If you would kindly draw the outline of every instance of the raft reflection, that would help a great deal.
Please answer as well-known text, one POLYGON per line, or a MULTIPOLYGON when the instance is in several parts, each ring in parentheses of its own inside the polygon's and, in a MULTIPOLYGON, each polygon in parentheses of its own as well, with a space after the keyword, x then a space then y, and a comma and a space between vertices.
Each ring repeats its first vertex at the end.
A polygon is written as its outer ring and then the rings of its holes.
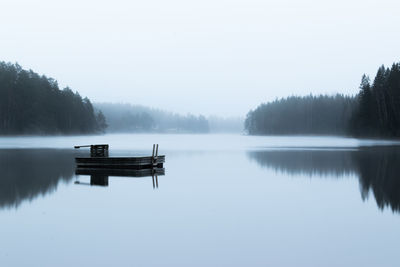
POLYGON ((323 177, 329 175, 333 175, 339 178, 349 174, 356 174, 359 178, 361 194, 362 199, 365 200, 369 195, 371 191, 374 196, 378 207, 382 209, 389 207, 396 212, 400 212, 400 179, 399 175, 400 171, 400 147, 394 146, 386 147, 362 147, 356 150, 289 150, 248 152, 248 157, 256 162, 263 167, 271 168, 278 172, 283 172, 292 175, 305 175, 323 177))
POLYGON ((165 169, 163 168, 144 169, 140 170, 124 169, 115 169, 93 168, 77 168, 75 172, 76 175, 86 175, 90 176, 90 183, 85 183, 78 180, 75 184, 93 185, 100 186, 109 186, 109 176, 126 177, 152 177, 153 188, 158 188, 158 176, 165 175, 165 169))

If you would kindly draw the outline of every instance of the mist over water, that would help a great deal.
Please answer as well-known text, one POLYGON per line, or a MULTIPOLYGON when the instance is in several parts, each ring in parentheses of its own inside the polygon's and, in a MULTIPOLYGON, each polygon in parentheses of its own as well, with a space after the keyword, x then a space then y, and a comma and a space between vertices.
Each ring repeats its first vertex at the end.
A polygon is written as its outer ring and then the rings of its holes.
POLYGON ((379 249, 384 243, 386 247, 396 247, 400 206, 398 174, 399 148, 395 142, 364 140, 330 137, 256 137, 233 135, 144 135, 119 135, 64 137, 14 137, 0 139, 0 218, 2 222, 0 249, 3 253, 2 262, 9 266, 20 266, 39 261, 41 266, 101 265, 138 266, 243 266, 247 264, 254 266, 276 265, 281 266, 308 266, 313 265, 335 266, 339 257, 341 266, 354 266, 355 262, 368 266, 395 266, 397 260, 396 251, 379 249), (71 144, 110 143, 112 156, 147 155, 151 154, 151 143, 160 143, 160 153, 166 155, 165 175, 158 177, 157 182, 151 177, 117 177, 107 174, 107 180, 92 180, 92 176, 75 174, 74 157, 88 155, 88 151, 71 149, 71 144), (296 259, 287 256, 288 251, 296 251, 296 259), (46 261, 42 262, 43 251, 54 251, 46 254, 46 261), (151 256, 155 246, 159 248, 156 257, 151 256), (366 248, 373 250, 373 254, 364 255, 366 248), (52 145, 58 149, 39 148, 52 145), (30 257, 18 257, 22 252, 30 257), (53 240, 58 240, 55 251, 53 240), (326 253, 334 248, 335 254, 326 253), (30 148, 18 148, 29 144, 30 148))

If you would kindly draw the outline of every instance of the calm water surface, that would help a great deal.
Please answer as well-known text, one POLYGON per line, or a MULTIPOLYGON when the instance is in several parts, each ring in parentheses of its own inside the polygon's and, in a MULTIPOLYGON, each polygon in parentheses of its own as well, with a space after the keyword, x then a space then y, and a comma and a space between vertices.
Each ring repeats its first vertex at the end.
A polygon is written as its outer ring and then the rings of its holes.
POLYGON ((396 142, 365 140, 331 137, 254 137, 234 135, 107 135, 101 136, 57 137, 0 137, 0 266, 399 266, 398 251, 400 236, 400 148, 396 142), (166 155, 165 176, 158 176, 158 189, 152 177, 108 177, 106 186, 92 185, 95 177, 75 174, 74 156, 88 155, 87 151, 73 151, 74 144, 110 143, 112 156, 149 155, 153 143, 159 143, 161 153, 166 155))

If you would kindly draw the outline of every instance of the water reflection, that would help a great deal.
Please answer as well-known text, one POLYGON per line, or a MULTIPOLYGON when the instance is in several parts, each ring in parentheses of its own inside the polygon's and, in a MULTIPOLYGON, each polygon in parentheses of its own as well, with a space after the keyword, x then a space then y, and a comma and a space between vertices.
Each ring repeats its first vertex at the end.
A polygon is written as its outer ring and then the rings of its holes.
POLYGON ((359 178, 362 199, 365 200, 372 191, 379 208, 382 209, 389 206, 393 211, 400 212, 400 179, 399 175, 400 171, 400 147, 392 146, 386 147, 363 147, 356 150, 284 150, 248 152, 248 157, 256 162, 263 167, 271 168, 278 172, 283 172, 292 175, 305 175, 321 177, 333 175, 339 178, 349 174, 356 174, 359 178))
POLYGON ((99 175, 91 175, 90 178, 90 182, 82 182, 79 180, 75 181, 75 184, 83 185, 98 186, 102 186, 107 187, 109 184, 109 176, 99 175))
POLYGON ((78 167, 75 172, 76 175, 85 176, 85 175, 90 176, 90 183, 81 182, 80 180, 75 181, 75 184, 89 185, 94 186, 109 186, 109 176, 126 177, 152 177, 153 188, 158 188, 158 176, 165 175, 165 169, 163 168, 144 169, 140 170, 124 169, 114 169, 92 168, 82 168, 78 167))
POLYGON ((31 201, 41 195, 45 195, 56 190, 60 181, 67 181, 71 180, 74 174, 74 160, 73 151, 69 150, 34 149, 30 150, 22 149, 2 149, 0 152, 0 208, 18 207, 23 201, 27 200, 31 201))
MULTIPOLYGON (((76 169, 74 158, 78 156, 82 156, 82 153, 66 149, 0 149, 0 209, 6 208, 19 207, 22 202, 27 201, 31 201, 39 196, 43 196, 56 191, 60 182, 70 183, 75 175, 90 175, 90 185, 109 186, 109 176, 138 177, 152 177, 153 181, 153 188, 158 188, 158 176, 165 174, 164 169, 150 170, 116 170, 76 169)), ((81 184, 85 184, 84 182, 76 181, 81 184)))

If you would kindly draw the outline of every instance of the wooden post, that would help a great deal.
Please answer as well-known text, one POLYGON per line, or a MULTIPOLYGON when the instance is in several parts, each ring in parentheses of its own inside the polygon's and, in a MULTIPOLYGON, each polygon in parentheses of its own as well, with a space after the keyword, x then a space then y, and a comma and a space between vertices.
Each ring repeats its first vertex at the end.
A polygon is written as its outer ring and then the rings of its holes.
POLYGON ((158 144, 156 145, 157 144, 153 144, 152 162, 152 166, 153 168, 155 167, 157 163, 158 153, 158 144))

